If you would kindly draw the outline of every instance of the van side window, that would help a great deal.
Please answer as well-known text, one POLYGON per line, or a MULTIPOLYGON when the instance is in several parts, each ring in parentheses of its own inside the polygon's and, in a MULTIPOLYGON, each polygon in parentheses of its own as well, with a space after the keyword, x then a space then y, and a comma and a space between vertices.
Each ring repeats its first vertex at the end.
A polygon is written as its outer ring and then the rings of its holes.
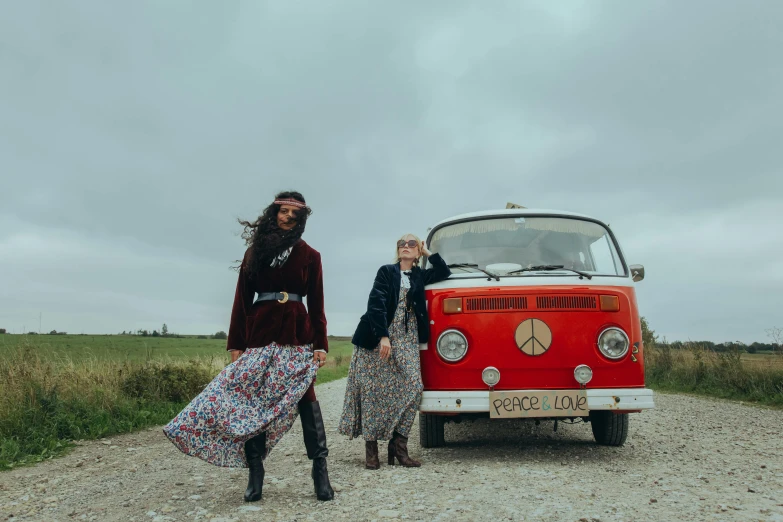
POLYGON ((590 245, 590 251, 594 266, 594 270, 606 274, 620 275, 622 272, 621 268, 616 265, 617 257, 614 253, 614 249, 610 243, 608 236, 603 236, 590 245))

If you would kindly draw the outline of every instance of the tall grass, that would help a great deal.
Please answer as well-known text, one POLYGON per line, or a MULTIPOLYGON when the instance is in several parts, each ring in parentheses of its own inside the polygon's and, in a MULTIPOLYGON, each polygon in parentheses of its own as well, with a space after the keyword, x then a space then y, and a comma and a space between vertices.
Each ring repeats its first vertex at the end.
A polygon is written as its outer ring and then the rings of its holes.
POLYGON ((783 407, 783 356, 771 354, 765 364, 760 364, 755 360, 746 359, 747 355, 739 349, 720 353, 708 349, 697 343, 691 343, 680 349, 673 349, 664 344, 645 346, 645 363, 646 381, 651 387, 662 390, 694 393, 716 397, 749 401, 772 406, 783 407))
POLYGON ((153 360, 151 354, 144 362, 89 359, 72 360, 63 354, 42 357, 33 342, 27 341, 6 351, 0 359, 0 469, 8 469, 17 465, 39 461, 63 453, 75 440, 100 438, 167 422, 218 373, 222 363, 215 358, 198 358, 185 361, 153 360))
MULTIPOLYGON (((206 386, 229 361, 229 355, 218 347, 207 357, 199 346, 188 353, 188 340, 171 343, 166 347, 150 344, 129 344, 122 351, 110 349, 111 338, 101 344, 94 340, 87 350, 65 338, 58 346, 36 337, 19 336, 3 345, 0 354, 0 470, 40 461, 64 453, 77 440, 101 438, 166 423, 206 386)), ((350 343, 335 341, 330 352, 327 365, 318 371, 317 383, 324 383, 347 375, 351 349, 350 343)))

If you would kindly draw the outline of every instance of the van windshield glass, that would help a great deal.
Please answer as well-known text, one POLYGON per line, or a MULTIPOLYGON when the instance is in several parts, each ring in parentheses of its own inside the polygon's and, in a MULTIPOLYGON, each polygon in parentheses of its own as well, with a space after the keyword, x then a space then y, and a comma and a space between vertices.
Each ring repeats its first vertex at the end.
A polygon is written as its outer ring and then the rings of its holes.
MULTIPOLYGON (((626 275, 618 252, 606 228, 593 222, 575 218, 549 217, 513 217, 505 218, 478 219, 445 226, 436 230, 430 241, 429 249, 440 254, 447 263, 473 263, 484 269, 497 273, 499 264, 508 264, 502 272, 511 272, 517 264, 523 268, 544 265, 561 265, 565 268, 582 271, 594 275, 626 275)), ((547 270, 546 275, 564 275, 569 271, 547 270)), ((514 274, 520 276, 544 274, 531 271, 514 274)))

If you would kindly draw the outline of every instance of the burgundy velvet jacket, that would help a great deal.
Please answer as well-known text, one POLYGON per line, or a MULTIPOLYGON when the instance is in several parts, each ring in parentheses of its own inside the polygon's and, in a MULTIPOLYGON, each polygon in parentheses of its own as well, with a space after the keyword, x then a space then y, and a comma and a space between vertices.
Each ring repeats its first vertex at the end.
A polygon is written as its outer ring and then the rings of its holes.
POLYGON ((251 280, 245 269, 250 253, 246 251, 239 273, 227 342, 227 350, 242 350, 266 346, 273 342, 283 345, 300 345, 313 343, 313 350, 322 349, 328 351, 326 320, 324 309, 323 276, 320 253, 308 245, 304 240, 300 240, 293 248, 286 262, 280 267, 265 266, 258 275, 251 280), (282 291, 306 297, 307 307, 302 302, 290 301, 283 303, 273 300, 254 303, 256 293, 282 291))

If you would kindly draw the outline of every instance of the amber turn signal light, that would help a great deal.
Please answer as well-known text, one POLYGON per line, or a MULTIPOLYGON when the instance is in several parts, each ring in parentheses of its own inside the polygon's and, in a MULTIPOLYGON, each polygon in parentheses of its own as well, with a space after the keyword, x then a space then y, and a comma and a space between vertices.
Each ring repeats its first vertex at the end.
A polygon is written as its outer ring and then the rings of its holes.
POLYGON ((601 311, 612 312, 616 312, 620 310, 619 303, 619 299, 617 296, 609 295, 600 295, 600 307, 601 311))
POLYGON ((463 303, 462 298, 446 298, 443 302, 443 314, 449 314, 462 313, 463 309, 462 303, 463 303))

